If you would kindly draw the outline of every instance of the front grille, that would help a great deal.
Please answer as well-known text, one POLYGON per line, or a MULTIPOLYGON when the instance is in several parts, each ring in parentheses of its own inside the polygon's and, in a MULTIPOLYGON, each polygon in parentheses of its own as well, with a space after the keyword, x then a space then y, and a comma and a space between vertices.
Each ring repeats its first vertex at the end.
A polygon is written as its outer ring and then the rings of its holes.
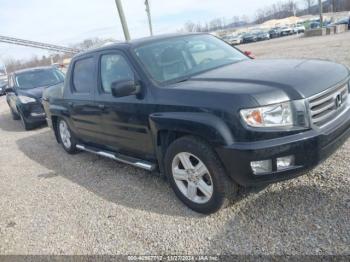
POLYGON ((344 84, 342 85, 331 89, 316 95, 308 99, 308 103, 309 107, 311 120, 312 124, 318 126, 322 126, 326 124, 332 120, 346 108, 347 100, 349 92, 348 88, 348 84, 344 84))

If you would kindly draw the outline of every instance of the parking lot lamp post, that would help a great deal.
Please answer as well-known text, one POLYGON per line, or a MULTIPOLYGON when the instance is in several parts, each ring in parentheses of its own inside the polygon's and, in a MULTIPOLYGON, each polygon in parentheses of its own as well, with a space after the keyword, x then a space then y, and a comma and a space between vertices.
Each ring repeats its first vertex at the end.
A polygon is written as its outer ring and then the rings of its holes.
POLYGON ((124 13, 121 2, 121 0, 115 0, 116 5, 118 10, 119 15, 123 30, 125 38, 125 40, 129 41, 130 40, 130 36, 127 24, 124 13))
POLYGON ((153 32, 151 18, 150 9, 148 0, 145 0, 146 10, 146 11, 148 18, 149 25, 150 35, 153 36, 153 32))

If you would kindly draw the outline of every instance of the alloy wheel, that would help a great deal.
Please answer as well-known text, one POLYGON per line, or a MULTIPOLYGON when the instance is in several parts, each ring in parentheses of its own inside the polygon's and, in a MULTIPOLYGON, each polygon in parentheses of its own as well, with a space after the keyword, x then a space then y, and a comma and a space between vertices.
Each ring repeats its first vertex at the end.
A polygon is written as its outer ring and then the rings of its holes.
POLYGON ((66 148, 70 148, 72 144, 71 141, 71 135, 68 126, 66 122, 62 120, 59 124, 59 129, 61 140, 64 145, 66 148))
POLYGON ((199 158, 192 154, 187 152, 182 152, 177 154, 174 158, 172 162, 172 173, 175 183, 182 194, 195 203, 199 204, 203 204, 208 202, 211 198, 214 190, 212 178, 209 171, 203 162, 199 158))

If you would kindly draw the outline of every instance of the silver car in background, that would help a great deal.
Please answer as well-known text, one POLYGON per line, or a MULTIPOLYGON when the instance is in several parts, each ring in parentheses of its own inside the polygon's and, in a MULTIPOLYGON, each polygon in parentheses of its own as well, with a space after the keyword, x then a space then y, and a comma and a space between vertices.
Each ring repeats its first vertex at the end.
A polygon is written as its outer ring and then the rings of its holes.
POLYGON ((237 45, 242 43, 243 42, 242 37, 241 35, 227 35, 223 37, 222 38, 222 39, 231 45, 237 45))

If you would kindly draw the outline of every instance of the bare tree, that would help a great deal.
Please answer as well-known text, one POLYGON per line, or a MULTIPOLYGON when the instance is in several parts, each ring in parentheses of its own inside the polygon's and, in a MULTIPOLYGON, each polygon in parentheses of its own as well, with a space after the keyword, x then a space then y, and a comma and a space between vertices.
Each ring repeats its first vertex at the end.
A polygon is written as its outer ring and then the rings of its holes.
POLYGON ((197 32, 204 32, 204 30, 200 22, 198 22, 195 26, 194 31, 197 32))
POLYGON ((332 0, 332 3, 334 12, 345 11, 350 11, 350 0, 332 0))
POLYGON ((336 12, 336 7, 335 2, 337 1, 333 0, 331 2, 331 12, 336 12))
POLYGON ((222 19, 218 18, 216 19, 214 19, 209 22, 209 29, 211 30, 215 30, 222 29, 223 26, 222 19))
POLYGON ((232 20, 234 24, 238 24, 240 21, 240 20, 238 16, 234 16, 232 19, 232 20))
POLYGON ((196 25, 191 21, 189 21, 185 23, 184 28, 186 32, 194 32, 196 25))
POLYGON ((274 4, 261 9, 257 10, 256 17, 256 21, 257 23, 261 23, 271 19, 279 19, 294 15, 296 15, 296 14, 298 10, 297 1, 295 0, 288 0, 283 2, 281 1, 277 2, 274 4))
POLYGON ((308 14, 311 14, 311 8, 314 4, 315 3, 314 0, 304 0, 306 4, 308 12, 308 14))
POLYGON ((241 20, 242 22, 249 23, 249 17, 246 15, 242 15, 241 20))
POLYGON ((295 16, 298 8, 297 3, 295 0, 288 0, 286 3, 286 7, 287 11, 295 16))

